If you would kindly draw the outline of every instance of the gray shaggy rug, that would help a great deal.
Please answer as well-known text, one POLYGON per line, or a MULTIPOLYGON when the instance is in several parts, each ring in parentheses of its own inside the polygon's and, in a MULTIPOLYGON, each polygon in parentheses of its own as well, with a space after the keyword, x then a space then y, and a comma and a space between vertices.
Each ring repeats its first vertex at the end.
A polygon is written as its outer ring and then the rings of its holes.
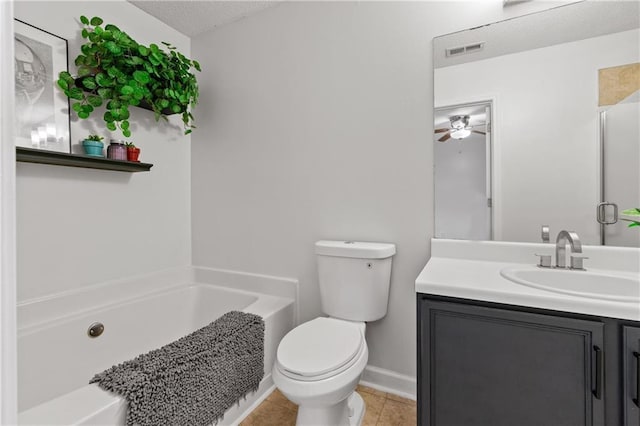
POLYGON ((114 392, 128 400, 126 425, 209 425, 218 421, 228 409, 248 393, 257 389, 264 374, 264 321, 260 316, 232 310, 210 324, 176 341, 108 369, 94 376, 89 383, 97 383, 102 389, 114 392))

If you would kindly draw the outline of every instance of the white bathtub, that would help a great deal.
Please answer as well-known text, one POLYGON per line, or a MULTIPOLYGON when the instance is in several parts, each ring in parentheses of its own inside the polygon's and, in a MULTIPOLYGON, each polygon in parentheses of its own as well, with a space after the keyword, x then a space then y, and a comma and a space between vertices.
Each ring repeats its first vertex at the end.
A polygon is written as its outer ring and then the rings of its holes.
MULTIPOLYGON (((272 387, 271 368, 279 341, 294 325, 294 311, 292 299, 242 291, 206 284, 195 284, 167 289, 129 299, 88 311, 70 307, 75 313, 43 321, 32 322, 18 330, 19 424, 112 425, 124 424, 126 403, 120 398, 88 383, 93 375, 113 365, 167 344, 208 324, 228 311, 237 310, 258 314, 265 319, 265 376, 258 391, 227 412, 221 424, 233 424, 242 413, 267 390, 272 387), (96 338, 88 337, 87 330, 94 321, 104 324, 104 333, 96 338)), ((65 303, 57 300, 57 304, 61 306, 65 303)))

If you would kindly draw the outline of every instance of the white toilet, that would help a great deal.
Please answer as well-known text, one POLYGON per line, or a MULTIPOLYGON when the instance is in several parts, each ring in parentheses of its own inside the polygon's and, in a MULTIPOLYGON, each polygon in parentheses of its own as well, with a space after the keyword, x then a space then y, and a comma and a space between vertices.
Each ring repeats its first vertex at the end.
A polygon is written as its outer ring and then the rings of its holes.
POLYGON ((368 350, 365 339, 365 321, 374 321, 386 316, 390 282, 391 262, 396 249, 394 244, 342 241, 319 241, 314 245, 317 256, 322 309, 329 317, 320 317, 300 325, 288 333, 279 344, 275 364, 272 372, 275 385, 290 400, 299 405, 296 425, 302 426, 347 426, 360 425, 365 411, 364 400, 354 391, 368 360, 368 350))

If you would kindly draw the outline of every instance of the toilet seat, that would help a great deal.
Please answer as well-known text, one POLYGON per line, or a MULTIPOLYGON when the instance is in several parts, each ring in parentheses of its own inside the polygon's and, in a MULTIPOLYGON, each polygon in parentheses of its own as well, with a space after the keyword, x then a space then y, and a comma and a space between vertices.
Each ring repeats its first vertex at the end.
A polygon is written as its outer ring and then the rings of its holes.
POLYGON ((352 366, 365 349, 366 345, 362 330, 362 324, 347 321, 321 317, 300 325, 286 335, 282 340, 277 351, 276 360, 280 371, 285 375, 296 380, 307 381, 321 380, 336 375, 352 366))

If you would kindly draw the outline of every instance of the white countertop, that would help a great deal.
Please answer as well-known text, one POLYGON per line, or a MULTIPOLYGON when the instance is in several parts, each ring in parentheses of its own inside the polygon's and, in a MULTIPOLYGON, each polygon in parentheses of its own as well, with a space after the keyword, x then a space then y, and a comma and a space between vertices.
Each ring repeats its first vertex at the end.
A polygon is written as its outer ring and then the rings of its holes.
MULTIPOLYGON (((538 244, 499 242, 432 239, 432 257, 416 279, 415 292, 444 296, 578 313, 607 317, 640 321, 640 303, 605 300, 576 296, 539 289, 515 283, 501 276, 499 271, 507 267, 529 267, 536 264, 535 253, 550 254, 556 249, 553 244, 538 244)), ((631 248, 584 246, 583 251, 590 259, 585 260, 585 269, 619 276, 636 277, 640 274, 640 250, 631 248)))

